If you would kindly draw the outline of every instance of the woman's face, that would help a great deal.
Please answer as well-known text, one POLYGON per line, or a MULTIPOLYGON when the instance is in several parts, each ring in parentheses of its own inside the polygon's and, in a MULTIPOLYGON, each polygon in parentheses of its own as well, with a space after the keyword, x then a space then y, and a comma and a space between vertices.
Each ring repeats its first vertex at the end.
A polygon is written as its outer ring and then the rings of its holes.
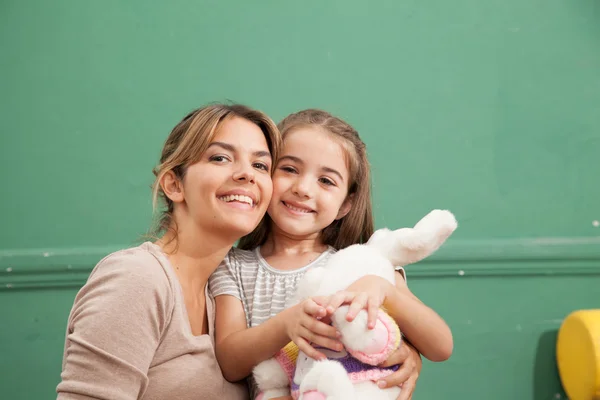
POLYGON ((264 215, 269 204, 272 194, 272 183, 270 174, 272 166, 272 160, 265 136, 259 127, 246 119, 235 117, 223 121, 218 127, 215 137, 198 162, 188 167, 183 180, 183 204, 188 218, 190 218, 204 231, 212 232, 238 238, 251 232, 258 224, 264 215))

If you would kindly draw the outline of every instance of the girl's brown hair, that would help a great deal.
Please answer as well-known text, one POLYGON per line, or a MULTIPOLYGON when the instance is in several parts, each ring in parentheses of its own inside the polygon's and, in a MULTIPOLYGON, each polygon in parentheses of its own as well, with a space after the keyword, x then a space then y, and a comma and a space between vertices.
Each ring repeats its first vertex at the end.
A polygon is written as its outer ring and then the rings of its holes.
MULTIPOLYGON (((365 143, 361 140, 357 131, 346 122, 322 110, 314 109, 308 109, 290 115, 281 121, 278 126, 284 140, 286 135, 300 128, 315 128, 320 129, 339 140, 345 150, 351 179, 349 183, 348 196, 352 196, 352 208, 346 216, 334 222, 322 231, 322 242, 338 250, 354 244, 366 242, 374 232, 374 222, 372 208, 370 170, 365 143)), ((271 218, 267 214, 255 230, 241 239, 238 245, 240 249, 250 250, 264 244, 268 236, 272 222, 271 218)))
POLYGON ((159 165, 154 168, 153 172, 156 177, 152 189, 152 196, 153 210, 156 211, 157 201, 161 199, 165 207, 161 212, 152 231, 152 236, 156 237, 172 228, 176 238, 176 228, 173 218, 174 203, 164 194, 160 186, 160 181, 168 171, 173 171, 178 179, 183 179, 189 166, 199 161, 205 151, 213 140, 221 123, 230 118, 243 118, 257 125, 264 134, 273 160, 277 159, 281 143, 281 136, 275 123, 264 113, 239 104, 228 105, 222 104, 214 104, 194 110, 184 117, 172 130, 165 142, 163 147, 159 165))

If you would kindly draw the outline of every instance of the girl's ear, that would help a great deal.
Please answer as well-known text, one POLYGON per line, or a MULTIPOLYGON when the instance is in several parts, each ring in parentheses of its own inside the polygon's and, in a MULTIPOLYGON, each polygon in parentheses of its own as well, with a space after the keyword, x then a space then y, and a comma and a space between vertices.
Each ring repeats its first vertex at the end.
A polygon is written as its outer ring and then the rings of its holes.
POLYGON ((349 213, 352 207, 353 202, 354 198, 354 193, 353 193, 349 195, 348 195, 341 206, 337 216, 336 215, 336 220, 342 219, 344 217, 349 213))
POLYGON ((184 201, 183 185, 181 181, 175 174, 172 169, 164 174, 160 181, 160 186, 166 197, 175 203, 180 203, 184 201))

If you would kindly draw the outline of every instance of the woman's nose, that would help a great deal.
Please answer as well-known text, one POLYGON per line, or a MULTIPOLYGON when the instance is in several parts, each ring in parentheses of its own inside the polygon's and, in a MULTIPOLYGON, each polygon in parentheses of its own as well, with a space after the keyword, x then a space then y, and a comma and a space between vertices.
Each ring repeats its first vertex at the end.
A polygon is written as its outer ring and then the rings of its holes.
POLYGON ((255 176, 254 169, 250 165, 248 166, 244 166, 240 168, 234 173, 233 178, 234 180, 243 182, 244 181, 251 182, 249 183, 254 183, 255 181, 255 176))

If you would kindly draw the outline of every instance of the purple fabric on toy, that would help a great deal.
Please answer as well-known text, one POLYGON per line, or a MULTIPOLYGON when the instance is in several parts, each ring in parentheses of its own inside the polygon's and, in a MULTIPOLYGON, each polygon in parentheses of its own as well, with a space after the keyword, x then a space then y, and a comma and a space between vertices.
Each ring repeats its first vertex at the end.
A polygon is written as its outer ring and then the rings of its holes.
MULTIPOLYGON (((356 383, 361 381, 370 380, 369 377, 380 375, 387 375, 398 370, 400 366, 396 365, 389 367, 383 367, 366 364, 356 359, 352 355, 348 354, 339 358, 329 357, 329 360, 336 361, 342 365, 348 374, 352 375, 352 381, 356 383), (379 371, 383 372, 380 374, 376 373, 379 371)), ((292 392, 298 392, 299 387, 292 378, 291 386, 292 392)), ((322 347, 314 346, 317 349, 323 349, 322 347)), ((329 354, 333 352, 328 349, 329 354)))

